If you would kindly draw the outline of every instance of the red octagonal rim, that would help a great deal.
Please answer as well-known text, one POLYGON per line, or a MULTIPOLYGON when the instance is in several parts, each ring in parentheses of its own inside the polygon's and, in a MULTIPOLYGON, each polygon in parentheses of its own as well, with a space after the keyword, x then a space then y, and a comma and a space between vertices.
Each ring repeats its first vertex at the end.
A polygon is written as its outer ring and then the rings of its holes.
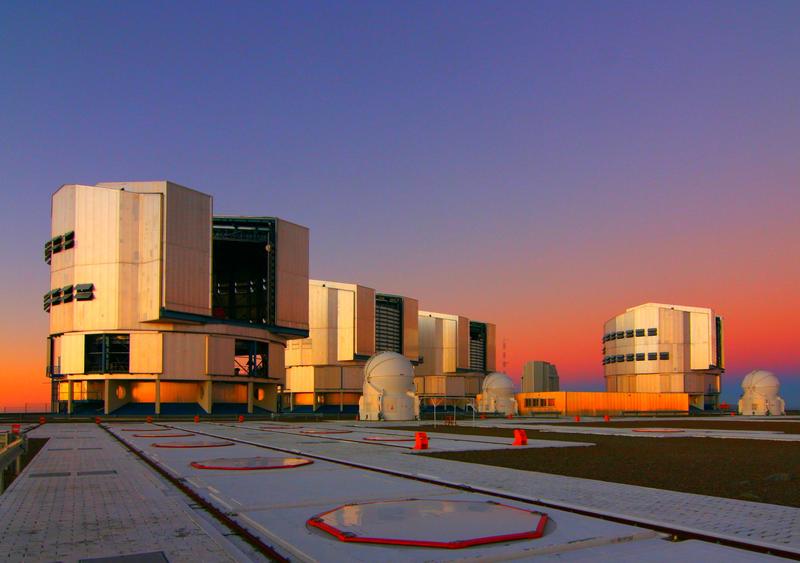
POLYGON ((671 428, 636 428, 632 429, 633 432, 652 433, 680 433, 685 431, 681 429, 671 428))
POLYGON ((367 441, 384 442, 412 442, 416 439, 412 437, 401 437, 379 436, 367 436, 362 439, 367 441))
POLYGON ((293 457, 267 456, 257 456, 259 457, 241 458, 220 458, 205 460, 191 462, 191 466, 197 469, 233 471, 271 470, 280 469, 288 469, 302 466, 312 464, 313 460, 302 458, 293 457))
POLYGON ((172 442, 156 443, 150 444, 154 447, 161 448, 199 448, 222 447, 235 445, 231 442, 215 442, 207 441, 205 442, 199 441, 197 442, 172 442))
POLYGON ((149 427, 151 428, 124 428, 120 430, 127 432, 160 432, 175 431, 171 428, 149 427))
POLYGON ((259 428, 262 430, 271 430, 275 429, 279 430, 284 429, 298 429, 301 427, 286 425, 272 425, 270 426, 260 426, 259 428))
POLYGON ((195 436, 195 434, 189 433, 176 433, 174 434, 133 434, 133 437, 142 438, 167 438, 188 437, 195 436))
POLYGON ((332 429, 328 430, 301 430, 300 433, 303 434, 335 434, 352 433, 352 430, 341 430, 332 429))
POLYGON ((408 499, 402 500, 359 503, 344 505, 307 519, 307 525, 322 530, 343 542, 453 549, 457 549, 509 541, 540 538, 543 534, 548 518, 546 514, 492 501, 446 500, 434 499, 408 499))

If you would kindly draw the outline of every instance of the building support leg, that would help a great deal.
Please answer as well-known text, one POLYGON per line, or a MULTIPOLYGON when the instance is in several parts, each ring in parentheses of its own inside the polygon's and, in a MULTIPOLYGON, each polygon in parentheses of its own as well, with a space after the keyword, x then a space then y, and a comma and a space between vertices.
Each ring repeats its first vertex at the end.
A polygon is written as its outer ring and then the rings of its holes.
POLYGON ((110 389, 111 385, 110 384, 110 380, 106 379, 104 382, 103 400, 104 404, 104 414, 107 415, 110 413, 110 389))
POLYGON ((73 414, 74 404, 74 382, 67 380, 67 412, 69 415, 73 414))
POLYGON ((213 384, 210 380, 199 383, 202 387, 202 395, 199 403, 201 407, 207 414, 211 414, 212 410, 213 398, 213 384))
POLYGON ((160 384, 160 380, 156 378, 155 383, 155 414, 160 416, 161 412, 161 407, 160 384))
POLYGON ((247 383, 247 413, 252 415, 254 408, 253 400, 254 398, 254 389, 253 382, 251 381, 247 383))

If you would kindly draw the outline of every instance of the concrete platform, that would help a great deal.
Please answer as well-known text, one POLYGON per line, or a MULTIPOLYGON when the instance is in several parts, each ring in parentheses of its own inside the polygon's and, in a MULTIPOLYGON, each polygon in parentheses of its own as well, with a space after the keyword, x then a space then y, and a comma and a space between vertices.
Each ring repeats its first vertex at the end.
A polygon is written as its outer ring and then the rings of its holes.
MULTIPOLYGON (((643 432, 644 428, 621 428, 612 426, 602 427, 603 419, 598 417, 585 417, 581 419, 586 425, 575 426, 568 424, 573 422, 572 418, 563 418, 542 423, 541 419, 533 417, 518 417, 511 420, 498 418, 459 421, 459 427, 500 428, 504 429, 519 428, 535 431, 577 434, 587 434, 660 438, 699 437, 728 438, 780 441, 800 441, 800 434, 788 434, 778 431, 750 430, 700 429, 682 428, 664 428, 659 426, 659 422, 669 422, 674 421, 689 422, 693 419, 668 417, 642 419, 634 417, 622 418, 613 418, 614 422, 646 422, 653 423, 646 428, 655 430, 662 429, 664 432, 643 432)), ((777 417, 747 417, 748 421, 797 422, 797 418, 777 417)), ((704 417, 696 422, 714 421, 731 422, 730 417, 704 417)), ((405 426, 417 424, 431 425, 431 420, 418 423, 414 422, 394 423, 381 423, 386 426, 399 425, 405 426)), ((739 417, 736 421, 740 422, 743 417, 739 417)))
MULTIPOLYGON (((257 436, 259 432, 265 432, 293 437, 293 442, 298 444, 323 443, 327 441, 338 441, 398 448, 413 453, 424 453, 414 449, 414 432, 405 430, 396 430, 377 427, 372 423, 319 423, 311 425, 300 425, 296 428, 288 428, 284 425, 276 426, 248 422, 243 423, 231 423, 231 427, 241 427, 252 431, 257 436), (404 438, 410 441, 389 441, 393 438, 404 438), (386 438, 385 442, 376 440, 379 436, 386 438)), ((534 448, 590 447, 594 445, 588 440, 584 443, 552 440, 538 440, 529 438, 527 446, 512 446, 513 438, 459 435, 444 433, 427 432, 429 439, 429 447, 426 452, 448 452, 459 451, 534 448)))
POLYGON ((398 448, 328 439, 305 442, 290 434, 273 432, 256 432, 245 425, 193 424, 175 424, 186 430, 194 429, 222 438, 226 437, 286 449, 295 453, 322 456, 331 459, 459 485, 464 484, 478 488, 488 493, 512 494, 517 497, 610 516, 635 520, 647 524, 712 536, 724 540, 742 541, 769 548, 783 550, 800 555, 800 509, 789 507, 654 489, 650 488, 458 462, 414 455, 398 448))
MULTIPOLYGON (((345 438, 375 435, 374 427, 342 434, 316 435, 261 430, 249 424, 182 423, 168 425, 196 436, 173 438, 177 441, 237 440, 225 448, 155 448, 152 444, 170 438, 136 437, 137 432, 123 432, 128 425, 109 425, 111 431, 288 558, 299 561, 433 561, 464 560, 673 561, 689 557, 739 561, 762 561, 770 557, 704 542, 671 542, 655 531, 511 499, 499 499, 488 487, 524 496, 541 488, 557 498, 572 490, 572 502, 597 503, 613 510, 641 512, 641 505, 651 504, 649 516, 674 516, 682 500, 685 516, 702 508, 705 527, 791 549, 796 545, 796 510, 790 509, 780 519, 771 506, 752 503, 709 505, 709 498, 624 486, 533 473, 466 464, 410 454, 406 444, 402 447, 345 438), (326 532, 306 525, 309 518, 348 503, 406 499, 485 502, 492 501, 548 514, 543 537, 452 549, 343 543, 326 532), (314 456, 314 463, 287 469, 236 471, 195 468, 191 462, 219 457, 244 458, 277 454, 263 445, 296 451, 295 457, 314 456), (424 480, 429 478, 484 487, 483 492, 469 492, 424 480), (368 467, 384 468, 404 475, 391 475, 368 467), (645 495, 634 507, 635 495, 645 495), (725 515, 734 505, 741 510, 725 515)), ((48 424, 32 431, 30 437, 50 437, 49 442, 0 499, 0 558, 15 561, 66 561, 155 552, 168 561, 258 561, 260 557, 223 528, 102 428, 92 424, 48 424)), ((507 447, 511 445, 478 439, 478 447, 507 447)), ((384 435, 395 436, 405 432, 390 430, 384 435)), ((469 440, 452 447, 473 446, 469 440)), ((136 425, 151 430, 164 427, 136 425)), ((481 533, 481 525, 469 532, 481 533)), ((326 424, 330 428, 353 428, 326 424)))
MULTIPOLYGON (((119 435, 125 440, 187 483, 209 501, 224 509, 249 529, 255 531, 267 541, 285 551, 290 558, 305 561, 370 561, 527 560, 544 555, 559 556, 584 552, 587 557, 597 560, 614 555, 639 542, 657 542, 659 552, 669 553, 681 544, 663 541, 663 535, 649 530, 592 518, 550 508, 541 511, 548 513, 549 522, 543 537, 453 550, 419 547, 405 547, 344 543, 326 533, 306 525, 307 518, 348 503, 406 499, 497 500, 491 495, 470 493, 438 485, 318 459, 313 464, 291 469, 237 474, 225 471, 199 470, 192 467, 191 462, 204 456, 203 450, 153 449, 148 440, 119 435), (606 550, 592 557, 591 552, 601 548, 606 550)), ((279 444, 310 452, 335 451, 344 459, 355 460, 358 452, 380 458, 401 458, 423 465, 432 459, 409 455, 408 450, 341 439, 342 434, 330 434, 328 440, 299 439, 300 433, 257 431, 245 424, 236 425, 196 424, 179 424, 183 429, 250 441, 253 445, 240 443, 226 449, 225 455, 238 456, 264 455, 265 450, 255 444, 279 444)), ((734 560, 750 561, 763 560, 760 555, 698 542, 711 553, 734 560)), ((538 509, 532 505, 503 499, 502 503, 529 509, 538 509)))

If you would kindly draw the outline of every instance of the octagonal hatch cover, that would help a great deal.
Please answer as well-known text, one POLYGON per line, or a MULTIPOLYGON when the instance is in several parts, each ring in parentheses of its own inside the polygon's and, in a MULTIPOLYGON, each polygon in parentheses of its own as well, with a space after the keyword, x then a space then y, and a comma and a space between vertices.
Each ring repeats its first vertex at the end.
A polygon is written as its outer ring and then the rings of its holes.
POLYGON ((383 501, 345 505, 312 517, 306 522, 310 526, 325 531, 341 541, 346 542, 456 549, 501 542, 526 539, 535 539, 542 536, 548 518, 546 514, 490 501, 418 499, 383 501))
POLYGON ((303 458, 280 456, 257 456, 259 457, 241 458, 218 458, 191 462, 191 466, 198 469, 239 471, 258 470, 267 470, 291 468, 312 464, 313 460, 303 458))
POLYGON ((308 434, 312 435, 321 434, 337 434, 352 433, 352 430, 324 429, 318 430, 312 429, 307 430, 301 430, 300 433, 303 434, 308 434))
POLYGON ((367 436, 362 439, 366 441, 379 442, 414 442, 416 438, 410 437, 387 436, 367 436))

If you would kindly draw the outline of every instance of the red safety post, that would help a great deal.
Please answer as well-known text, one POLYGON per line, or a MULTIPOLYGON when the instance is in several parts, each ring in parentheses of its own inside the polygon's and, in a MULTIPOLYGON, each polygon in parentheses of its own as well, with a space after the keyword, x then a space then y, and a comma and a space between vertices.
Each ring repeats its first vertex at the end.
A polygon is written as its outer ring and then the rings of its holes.
POLYGON ((528 440, 525 429, 514 429, 514 437, 513 446, 523 446, 528 444, 528 440))
POLYGON ((40 416, 39 419, 39 424, 45 424, 46 422, 46 418, 44 416, 40 416))
POLYGON ((240 423, 244 422, 244 417, 243 415, 239 415, 238 418, 238 422, 240 423))
POLYGON ((195 424, 199 423, 200 418, 199 417, 198 415, 195 415, 193 420, 195 424))
POLYGON ((486 415, 487 414, 481 414, 480 416, 480 420, 481 419, 483 420, 487 418, 486 415))
POLYGON ((428 449, 429 445, 429 439, 426 432, 415 432, 415 441, 414 450, 423 450, 428 449))
POLYGON ((730 416, 735 416, 736 414, 735 412, 731 411, 730 414, 730 416))
POLYGON ((95 422, 96 424, 100 424, 101 423, 101 419, 98 415, 98 417, 95 417, 95 422))
POLYGON ((610 420, 610 416, 605 414, 603 418, 604 422, 609 422, 610 420))
POLYGON ((152 416, 147 416, 146 418, 146 422, 148 423, 152 423, 153 421, 153 420, 152 416))
POLYGON ((506 417, 508 419, 513 419, 513 414, 507 414, 506 417))
POLYGON ((581 417, 578 415, 576 415, 574 419, 576 423, 581 421, 581 417))
POLYGON ((21 429, 21 425, 17 423, 15 423, 11 425, 11 432, 14 434, 20 434, 21 429))

